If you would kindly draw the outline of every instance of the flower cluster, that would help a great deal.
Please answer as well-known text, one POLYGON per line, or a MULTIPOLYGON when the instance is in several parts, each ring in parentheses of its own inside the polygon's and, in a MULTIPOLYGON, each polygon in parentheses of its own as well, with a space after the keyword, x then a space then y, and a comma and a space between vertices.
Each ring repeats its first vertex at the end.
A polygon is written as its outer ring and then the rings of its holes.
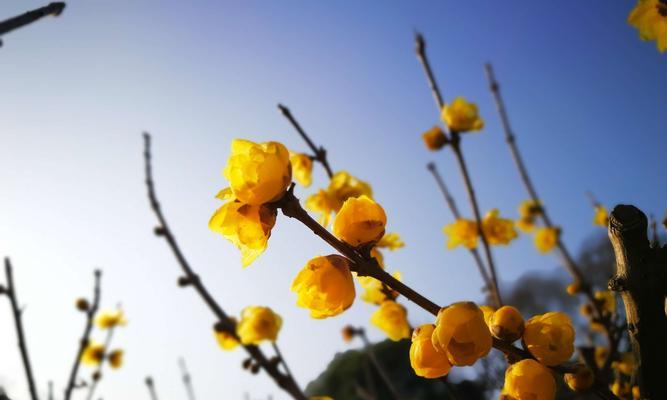
POLYGON ((631 12, 628 17, 628 23, 638 29, 641 39, 644 40, 656 41, 657 48, 661 52, 667 51, 667 4, 659 0, 639 0, 636 6, 631 12))
MULTIPOLYGON (((120 368, 123 364, 124 356, 124 351, 120 349, 109 350, 108 347, 114 330, 118 327, 126 326, 127 322, 123 310, 119 308, 116 309, 103 311, 98 314, 95 320, 95 326, 99 329, 107 332, 107 338, 104 344, 93 340, 89 340, 86 345, 81 355, 81 362, 85 365, 100 369, 105 359, 111 368, 116 369, 120 368)), ((77 302, 77 309, 84 310, 79 299, 77 302)))
POLYGON ((220 347, 225 350, 232 350, 240 344, 247 345, 257 345, 265 341, 275 342, 282 325, 282 318, 269 307, 261 306, 249 306, 242 310, 240 320, 237 324, 235 319, 231 319, 235 324, 235 330, 231 331, 230 328, 219 323, 214 326, 214 335, 217 342, 220 347))

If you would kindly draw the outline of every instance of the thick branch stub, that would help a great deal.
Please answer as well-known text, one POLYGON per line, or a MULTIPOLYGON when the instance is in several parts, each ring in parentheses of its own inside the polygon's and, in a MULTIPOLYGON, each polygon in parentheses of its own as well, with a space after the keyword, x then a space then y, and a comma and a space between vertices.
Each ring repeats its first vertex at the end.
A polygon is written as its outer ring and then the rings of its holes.
POLYGON ((610 279, 609 289, 620 292, 625 306, 629 336, 638 365, 637 376, 642 399, 667 399, 667 387, 665 383, 664 365, 667 358, 667 317, 665 307, 665 296, 667 292, 667 248, 651 248, 647 234, 648 222, 645 214, 632 205, 618 205, 611 213, 608 232, 616 257, 616 275, 610 279))

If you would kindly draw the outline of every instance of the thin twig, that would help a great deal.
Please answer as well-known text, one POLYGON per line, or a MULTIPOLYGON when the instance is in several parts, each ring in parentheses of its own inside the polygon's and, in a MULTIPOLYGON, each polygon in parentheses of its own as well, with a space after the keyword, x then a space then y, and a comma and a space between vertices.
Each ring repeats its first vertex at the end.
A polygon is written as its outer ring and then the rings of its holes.
POLYGON ((12 310, 20 353, 23 363, 25 373, 30 394, 32 400, 38 400, 38 397, 27 347, 22 320, 22 311, 19 306, 16 290, 13 279, 13 273, 10 259, 6 256, 5 261, 6 282, 7 286, 4 292, 9 298, 12 310))
POLYGON ((0 22, 0 35, 2 35, 29 24, 49 15, 56 16, 61 14, 65 7, 65 2, 54 2, 45 6, 25 13, 0 22))
MULTIPOLYGON (((449 143, 457 161, 462 178, 464 182, 468 197, 475 219, 484 250, 486 261, 490 274, 490 281, 493 283, 492 292, 496 304, 502 304, 495 264, 489 243, 483 228, 482 220, 477 198, 475 194, 474 188, 461 147, 460 133, 452 130, 450 133, 449 143)), ((445 104, 438 85, 430 66, 426 52, 425 40, 421 34, 416 33, 416 51, 417 57, 423 68, 437 106, 440 112, 445 104)), ((448 130, 447 125, 444 130, 448 130)))
POLYGON ((155 387, 154 382, 151 376, 149 376, 145 378, 145 383, 148 389, 151 400, 158 400, 158 398, 155 387))
POLYGON ((54 381, 48 381, 48 400, 54 400, 53 382, 54 381))
MULTIPOLYGON (((238 339, 235 329, 235 323, 225 312, 209 292, 197 274, 193 270, 183 254, 176 240, 167 223, 156 195, 152 173, 150 146, 150 137, 149 133, 143 133, 144 147, 145 179, 150 206, 158 220, 157 234, 165 238, 185 276, 187 284, 192 286, 219 321, 226 331, 238 339)), ((266 371, 276 383, 280 387, 297 400, 306 400, 307 398, 294 379, 281 373, 275 365, 271 363, 257 346, 251 345, 243 345, 244 348, 260 367, 266 371)))
MULTIPOLYGON (((492 65, 487 63, 485 69, 490 88, 501 122, 506 141, 522 182, 532 201, 540 204, 540 211, 539 215, 544 225, 549 228, 555 227, 549 216, 545 205, 541 202, 534 185, 529 175, 521 154, 516 143, 515 134, 511 128, 508 116, 493 69, 492 65)), ((612 361, 616 356, 619 339, 616 334, 610 319, 604 315, 600 302, 596 301, 591 284, 586 279, 558 234, 557 244, 564 266, 571 276, 580 287, 580 292, 583 293, 593 307, 595 321, 600 323, 604 326, 610 350, 602 371, 608 371, 612 361)), ((593 204, 598 203, 593 197, 593 204)))
POLYGON ((324 168, 330 180, 334 175, 327 158, 326 150, 323 146, 317 147, 306 133, 287 107, 278 103, 278 107, 281 112, 289 121, 311 149, 313 153, 313 159, 319 162, 324 168))
POLYGON ((188 370, 185 361, 185 359, 181 357, 179 360, 179 367, 181 371, 182 379, 184 386, 185 386, 188 397, 189 400, 196 400, 192 383, 192 379, 191 375, 188 370))
POLYGON ((364 348, 366 353, 371 361, 383 382, 390 392, 392 397, 397 400, 401 398, 396 388, 389 377, 386 370, 379 361, 376 356, 371 343, 368 338, 363 328, 359 328, 357 331, 359 336, 364 344, 364 348))
MULTIPOLYGON (((427 168, 432 174, 438 186, 442 193, 449 208, 455 219, 461 218, 458 208, 454 199, 451 195, 443 179, 434 163, 428 163, 427 168)), ((491 282, 485 267, 476 247, 468 250, 469 251, 474 260, 485 285, 485 291, 489 294, 493 293, 492 282, 491 282)), ((491 296, 497 308, 501 307, 501 304, 497 303, 495 296, 491 296)))
POLYGON ((81 337, 78 350, 71 370, 64 396, 64 400, 70 400, 72 392, 75 386, 76 379, 80 365, 82 355, 89 343, 90 337, 92 331, 94 319, 99 308, 99 304, 101 295, 100 281, 101 281, 101 270, 94 270, 94 287, 92 304, 90 304, 86 312, 86 321, 82 337, 81 337))

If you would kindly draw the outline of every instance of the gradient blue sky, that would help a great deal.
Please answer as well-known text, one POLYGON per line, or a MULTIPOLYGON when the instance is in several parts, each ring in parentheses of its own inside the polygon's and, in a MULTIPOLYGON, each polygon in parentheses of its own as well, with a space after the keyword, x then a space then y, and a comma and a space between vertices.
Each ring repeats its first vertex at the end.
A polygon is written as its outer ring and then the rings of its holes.
MULTIPOLYGON (((413 52, 413 30, 424 32, 432 62, 446 98, 461 94, 478 103, 488 125, 482 133, 465 136, 465 150, 483 210, 498 206, 504 215, 516 216, 516 205, 526 197, 505 146, 482 69, 483 62, 493 61, 519 142, 542 197, 564 229, 564 239, 574 250, 597 229, 591 225, 592 211, 583 193, 591 189, 604 204, 631 203, 662 216, 667 192, 657 173, 665 168, 664 106, 667 102, 665 59, 651 43, 641 42, 625 20, 635 1, 502 1, 381 2, 127 1, 71 1, 60 19, 49 18, 3 37, 0 61, 0 254, 12 256, 21 301, 26 304, 25 323, 36 376, 42 391, 51 378, 61 391, 74 354, 84 318, 72 308, 74 298, 90 293, 93 267, 104 268, 103 302, 108 308, 121 301, 131 323, 117 335, 116 343, 126 349, 126 367, 107 373, 98 393, 108 399, 140 399, 144 395, 143 376, 153 374, 161 399, 183 399, 176 360, 181 354, 188 359, 199 398, 240 399, 245 391, 257 397, 286 398, 265 375, 254 377, 239 368, 244 352, 219 352, 210 333, 214 319, 193 292, 175 288, 178 269, 166 245, 151 234, 155 221, 148 208, 142 174, 141 130, 153 132, 156 184, 165 211, 188 258, 231 314, 250 304, 268 304, 283 315, 286 322, 279 341, 299 382, 305 385, 322 370, 336 352, 350 348, 340 340, 339 330, 345 323, 364 324, 373 308, 359 301, 339 318, 312 321, 287 289, 298 269, 311 257, 331 251, 296 223, 280 217, 266 253, 248 269, 241 270, 237 249, 207 229, 207 220, 219 202, 212 197, 225 184, 220 173, 228 155, 230 139, 279 140, 296 151, 306 148, 275 108, 278 101, 288 105, 317 142, 327 146, 334 169, 346 169, 373 184, 375 195, 389 214, 389 229, 402 233, 408 247, 386 257, 389 267, 402 270, 404 280, 440 304, 479 297, 480 280, 465 250, 444 251, 441 227, 452 220, 424 165, 434 159, 466 211, 465 197, 451 153, 427 153, 418 135, 438 122, 438 115, 413 52)), ((555 258, 536 254, 529 237, 522 237, 511 247, 495 251, 504 284, 529 271, 558 269, 555 258)), ((18 400, 28 399, 12 328, 0 329, 0 382, 18 400)), ((45 3, 33 0, 0 2, 0 17, 12 16, 45 3)), ((430 321, 427 314, 409 305, 412 324, 430 321)), ((318 169, 313 189, 297 191, 302 197, 327 183, 318 169)), ((0 306, 0 326, 10 327, 9 306, 0 306)), ((373 340, 383 338, 377 330, 369 328, 373 340)))

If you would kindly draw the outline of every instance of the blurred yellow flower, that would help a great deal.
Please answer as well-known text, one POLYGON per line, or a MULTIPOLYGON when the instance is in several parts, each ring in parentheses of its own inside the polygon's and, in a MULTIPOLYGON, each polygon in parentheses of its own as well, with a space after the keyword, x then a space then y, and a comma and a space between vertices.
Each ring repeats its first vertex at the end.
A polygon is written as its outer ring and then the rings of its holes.
POLYGON ((634 385, 636 386, 633 386, 631 391, 632 393, 633 400, 640 400, 641 398, 640 390, 638 386, 634 385))
POLYGON ((596 364, 599 369, 603 368, 609 353, 608 347, 598 346, 596 348, 595 346, 594 356, 596 364))
POLYGON ((213 231, 219 233, 241 250, 242 266, 246 267, 265 251, 271 232, 276 220, 276 213, 275 209, 262 205, 251 205, 233 201, 224 204, 216 210, 209 222, 209 228, 213 231))
POLYGON ((319 223, 324 226, 328 226, 331 220, 331 214, 339 211, 346 200, 351 197, 358 197, 364 195, 372 198, 372 190, 369 184, 356 178, 346 171, 339 171, 332 177, 327 189, 321 189, 316 193, 310 196, 306 200, 306 208, 312 211, 320 214, 319 223))
POLYGON ((525 359, 509 366, 506 371, 505 376, 505 381, 502 394, 514 400, 551 400, 555 399, 556 389, 556 382, 549 369, 533 359, 525 359))
POLYGON ((108 310, 100 312, 96 318, 96 324, 98 328, 103 329, 108 329, 113 328, 119 326, 123 326, 127 324, 127 320, 126 320, 122 309, 117 309, 115 310, 108 310))
POLYGON ((363 195, 357 198, 352 197, 347 199, 340 210, 334 221, 333 228, 334 235, 350 245, 357 246, 376 242, 381 239, 384 234, 387 220, 386 215, 382 207, 367 196, 363 195))
POLYGON ((521 338, 525 327, 524 320, 519 311, 515 308, 511 306, 503 306, 492 314, 489 320, 489 328, 492 334, 497 338, 504 341, 513 342, 521 338))
POLYGON ((608 223, 608 212, 606 208, 603 206, 599 205, 595 207, 594 212, 593 224, 596 225, 607 227, 608 223))
POLYGON ((522 231, 527 233, 532 232, 535 228, 535 220, 542 211, 541 204, 532 200, 525 200, 520 204, 518 209, 519 213, 519 218, 516 222, 517 227, 522 231))
POLYGON ((412 342, 409 353, 411 365, 417 376, 432 379, 447 375, 452 366, 448 359, 446 354, 435 349, 432 342, 432 336, 435 326, 431 324, 425 324, 415 329, 412 335, 412 342))
POLYGON ((487 326, 490 326, 491 321, 491 317, 492 317, 495 310, 493 307, 487 305, 483 305, 478 307, 482 310, 484 317, 485 323, 486 321, 487 326))
POLYGON ((298 296, 296 305, 309 309, 311 317, 320 319, 338 315, 350 307, 355 299, 355 287, 347 259, 339 255, 318 256, 310 260, 293 281, 291 288, 298 296))
POLYGON ((628 17, 628 23, 638 29, 642 40, 655 40, 658 49, 661 53, 667 50, 667 5, 658 0, 639 0, 637 4, 628 17))
POLYGON ((246 140, 237 139, 232 141, 231 153, 224 171, 225 178, 230 182, 230 186, 235 198, 244 203, 258 206, 262 204, 277 200, 282 196, 291 182, 291 170, 288 150, 281 144, 276 142, 256 143, 246 140))
POLYGON ((81 362, 86 365, 91 366, 96 366, 100 365, 105 355, 105 347, 103 344, 92 341, 87 344, 84 350, 81 357, 81 362))
POLYGON ((117 369, 121 367, 123 365, 124 355, 124 351, 120 349, 116 349, 109 353, 108 358, 109 364, 113 369, 117 369))
POLYGON ((336 211, 335 202, 326 190, 320 189, 319 191, 307 197, 305 204, 306 208, 312 211, 320 214, 318 222, 322 225, 326 227, 331 223, 331 214, 336 211))
POLYGON ((292 172, 294 180, 301 185, 305 187, 309 187, 312 182, 312 175, 313 163, 312 159, 308 155, 300 153, 291 153, 290 157, 290 161, 292 168, 292 172))
POLYGON ((547 253, 554 249, 558 243, 560 232, 560 228, 550 227, 543 227, 539 228, 535 234, 534 241, 535 246, 539 252, 543 253, 547 253))
POLYGON ((422 134, 422 138, 428 150, 434 151, 439 150, 447 144, 447 138, 445 134, 440 126, 435 126, 422 134))
POLYGON ((570 296, 577 294, 581 289, 581 284, 578 282, 573 282, 567 286, 566 291, 570 296))
POLYGON ((446 353, 450 363, 457 366, 472 365, 480 358, 486 356, 492 347, 492 337, 484 318, 483 311, 472 302, 460 302, 441 309, 436 319, 436 326, 432 336, 433 346, 442 353, 446 353))
POLYGON ((443 231, 448 238, 447 244, 447 248, 451 249, 461 245, 469 249, 473 249, 477 247, 478 227, 476 221, 460 218, 453 223, 446 225, 443 229, 443 231))
POLYGON ((448 126, 450 130, 458 132, 476 131, 481 130, 484 126, 484 122, 479 115, 477 107, 474 103, 468 103, 464 97, 456 97, 451 104, 447 104, 443 107, 441 117, 444 123, 448 126))
POLYGON ((487 240, 490 245, 507 245, 511 241, 517 237, 517 233, 514 227, 514 222, 510 219, 500 218, 498 209, 492 209, 484 216, 482 223, 482 229, 487 240))
POLYGON ((216 324, 214 327, 214 336, 219 346, 224 350, 232 350, 236 348, 239 344, 239 342, 235 335, 223 328, 223 327, 216 324))
POLYGON ((624 352, 619 354, 619 358, 618 361, 612 361, 612 368, 628 376, 632 375, 636 368, 635 358, 632 352, 624 352))
POLYGON ((544 314, 535 316, 529 319, 526 323, 523 337, 524 347, 538 360, 542 363, 548 366, 553 366, 568 361, 572 355, 574 347, 575 332, 570 319, 565 313, 559 312, 549 312, 544 314))
POLYGON ((603 313, 610 314, 615 313, 616 309, 616 297, 614 292, 607 290, 597 291, 594 294, 595 299, 600 305, 603 313))
POLYGON ((396 250, 405 246, 404 241, 400 237, 398 233, 393 232, 391 233, 385 233, 383 237, 376 243, 376 247, 385 248, 392 250, 396 250))
POLYGON ((620 398, 624 399, 629 395, 631 394, 631 387, 629 383, 627 382, 622 382, 618 379, 616 379, 610 387, 611 392, 616 396, 620 398))
POLYGON ((398 341, 405 338, 409 338, 411 334, 411 329, 407 320, 407 312, 405 308, 394 301, 388 300, 382 302, 379 308, 372 314, 370 319, 371 323, 383 331, 393 341, 398 341))
POLYGON ((564 374, 564 380, 570 389, 576 392, 580 392, 585 391, 591 387, 594 381, 594 375, 592 370, 583 364, 575 364, 573 373, 568 373, 564 374))
MULTIPOLYGON (((364 291, 361 297, 364 302, 379 305, 386 300, 394 300, 398 297, 398 293, 382 283, 381 281, 369 276, 358 276, 357 279, 364 291)), ((392 274, 397 280, 401 280, 401 273, 397 271, 392 274)))
POLYGON ((242 312, 241 319, 237 326, 237 334, 243 344, 252 344, 256 345, 266 340, 273 342, 277 339, 278 334, 282 325, 282 318, 268 307, 258 306, 248 306, 242 312))

